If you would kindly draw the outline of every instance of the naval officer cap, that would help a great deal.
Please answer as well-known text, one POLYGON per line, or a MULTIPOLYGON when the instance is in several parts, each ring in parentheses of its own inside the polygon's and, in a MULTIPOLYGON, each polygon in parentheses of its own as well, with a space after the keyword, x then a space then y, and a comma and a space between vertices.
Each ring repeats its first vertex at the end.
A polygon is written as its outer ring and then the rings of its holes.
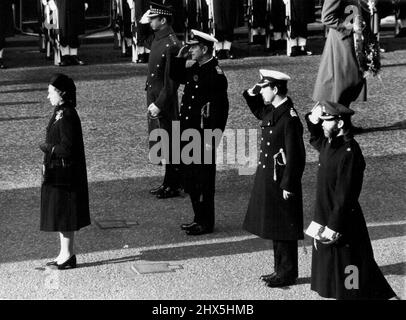
POLYGON ((187 40, 187 44, 192 45, 201 43, 199 44, 201 44, 209 46, 209 47, 214 45, 214 43, 218 42, 218 40, 212 36, 206 33, 193 29, 191 31, 190 39, 191 38, 188 42, 187 40))
POLYGON ((261 69, 258 71, 260 72, 261 80, 260 82, 263 83, 269 82, 270 83, 282 83, 286 84, 288 80, 292 79, 286 74, 278 71, 273 70, 261 69))
POLYGON ((344 117, 348 117, 354 114, 354 111, 348 108, 341 104, 333 102, 327 101, 320 101, 319 104, 321 106, 322 110, 322 114, 319 118, 323 120, 327 120, 338 119, 344 117))
POLYGON ((173 16, 173 8, 171 5, 159 4, 151 1, 150 5, 149 10, 146 11, 140 21, 141 24, 148 24, 150 21, 150 19, 161 16, 173 16))

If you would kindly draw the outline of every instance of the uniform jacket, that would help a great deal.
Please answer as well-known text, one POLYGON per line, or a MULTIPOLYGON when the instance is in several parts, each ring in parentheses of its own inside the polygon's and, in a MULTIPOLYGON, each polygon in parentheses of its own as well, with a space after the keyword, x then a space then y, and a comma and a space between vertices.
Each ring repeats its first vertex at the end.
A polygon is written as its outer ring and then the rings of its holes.
POLYGON ((12 4, 15 2, 12 0, 1 0, 0 3, 0 39, 11 36, 14 34, 14 24, 13 19, 12 4))
POLYGON ((345 13, 346 7, 352 5, 357 5, 359 1, 353 0, 325 0, 322 10, 322 23, 329 28, 328 34, 323 52, 315 85, 313 95, 313 100, 318 101, 325 100, 340 103, 347 106, 359 97, 366 101, 366 94, 365 87, 366 83, 359 66, 355 53, 353 35, 353 31, 345 28, 344 24, 349 13, 345 13))
POLYGON ((56 108, 50 120, 46 133, 46 142, 51 145, 53 152, 47 152, 44 157, 44 164, 49 163, 49 160, 55 160, 63 158, 72 163, 73 172, 71 187, 58 187, 44 182, 42 186, 41 203, 41 230, 48 231, 74 231, 90 224, 89 207, 88 186, 86 164, 83 138, 80 119, 74 107, 65 104, 56 108))
MULTIPOLYGON (((200 132, 201 146, 200 156, 197 163, 187 164, 187 167, 183 166, 184 185, 187 192, 193 187, 197 186, 200 188, 211 184, 205 183, 208 176, 205 170, 212 170, 207 166, 202 166, 199 164, 207 163, 204 158, 205 146, 203 129, 220 130, 221 135, 225 128, 228 116, 229 104, 227 93, 228 83, 223 71, 218 65, 217 59, 213 58, 201 66, 196 62, 191 66, 186 68, 186 59, 173 57, 171 77, 178 82, 185 85, 180 110, 180 121, 181 133, 187 129, 195 129, 200 132), (202 117, 202 108, 207 111, 202 117)), ((213 141, 213 147, 208 155, 210 158, 209 165, 215 165, 215 158, 216 146, 213 141)), ((183 142, 181 146, 188 144, 188 142, 183 142)))
POLYGON ((303 239, 303 213, 301 180, 305 164, 305 152, 303 140, 303 127, 290 98, 276 108, 264 105, 261 95, 250 96, 246 90, 243 95, 248 105, 255 116, 262 121, 261 149, 254 184, 243 227, 247 231, 266 239, 281 240, 292 240, 303 239), (281 156, 277 157, 278 163, 274 172, 274 157, 282 148, 286 156, 286 165, 281 156), (294 192, 294 196, 287 200, 283 200, 283 190, 294 192), (276 173, 276 181, 273 179, 276 173))
POLYGON ((85 0, 55 0, 56 5, 58 9, 59 28, 61 37, 67 38, 70 37, 75 37, 85 33, 85 0))
POLYGON ((148 65, 148 74, 146 83, 147 99, 147 106, 153 103, 161 110, 159 116, 158 124, 149 121, 149 133, 158 126, 162 129, 167 130, 170 134, 171 130, 171 121, 178 119, 178 97, 177 92, 179 84, 170 78, 171 63, 170 54, 176 54, 180 47, 180 43, 171 27, 167 27, 154 33, 153 39, 150 46, 151 50, 148 65))
POLYGON ((357 142, 350 136, 341 136, 334 138, 329 142, 325 137, 320 123, 315 125, 310 122, 307 114, 306 119, 310 134, 310 143, 319 153, 319 168, 317 178, 317 187, 315 208, 313 220, 318 223, 340 233, 342 236, 334 244, 324 244, 317 241, 317 247, 313 246, 311 288, 325 298, 347 299, 389 299, 395 295, 375 261, 366 223, 358 199, 362 188, 365 163, 361 150, 357 142), (346 269, 349 265, 358 267, 358 290, 348 290, 345 286, 347 276, 346 269))

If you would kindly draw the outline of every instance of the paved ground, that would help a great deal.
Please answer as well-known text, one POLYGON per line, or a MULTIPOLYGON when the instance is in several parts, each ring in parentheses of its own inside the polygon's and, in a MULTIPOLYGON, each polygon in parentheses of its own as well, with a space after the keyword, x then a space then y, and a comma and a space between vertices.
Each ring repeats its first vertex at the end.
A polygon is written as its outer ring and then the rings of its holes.
MULTIPOLYGON (((219 165, 216 200, 217 222, 215 234, 189 238, 179 231, 179 224, 191 218, 191 207, 188 197, 157 201, 148 195, 148 189, 161 181, 161 168, 148 163, 144 89, 146 66, 132 64, 117 57, 110 44, 89 44, 83 47, 82 56, 92 64, 62 70, 74 78, 78 88, 78 109, 83 123, 90 187, 91 215, 94 223, 77 234, 78 269, 56 273, 44 271, 43 264, 58 253, 57 235, 39 232, 39 197, 41 153, 37 146, 44 136, 45 127, 52 110, 46 99, 47 82, 53 72, 62 71, 43 59, 34 46, 9 48, 7 61, 12 68, 0 72, 0 299, 216 299, 321 299, 310 289, 310 242, 307 238, 303 244, 309 251, 307 255, 300 249, 300 283, 287 289, 268 289, 257 279, 260 275, 272 271, 273 254, 270 243, 243 232, 241 228, 253 181, 253 175, 238 175, 239 164, 219 165), (168 262, 178 269, 173 272, 142 275, 133 272, 134 263, 147 262, 168 262), (101 229, 95 222, 104 219, 120 219, 139 223, 129 228, 115 229, 101 229)), ((376 260, 390 283, 398 294, 405 298, 406 228, 405 207, 406 115, 406 49, 403 42, 388 38, 383 40, 389 51, 383 55, 381 78, 369 80, 369 102, 355 104, 355 123, 367 128, 365 133, 357 137, 367 161, 367 168, 361 200, 373 243, 376 260)), ((241 92, 257 80, 259 68, 273 68, 291 74, 290 93, 302 117, 312 106, 311 96, 320 56, 309 57, 259 56, 221 63, 229 80, 230 114, 227 129, 258 129, 258 123, 244 104, 241 92)), ((310 147, 306 133, 307 165, 304 177, 305 224, 310 222, 315 190, 316 154, 310 147)), ((316 52, 320 52, 322 40, 314 39, 316 52)))

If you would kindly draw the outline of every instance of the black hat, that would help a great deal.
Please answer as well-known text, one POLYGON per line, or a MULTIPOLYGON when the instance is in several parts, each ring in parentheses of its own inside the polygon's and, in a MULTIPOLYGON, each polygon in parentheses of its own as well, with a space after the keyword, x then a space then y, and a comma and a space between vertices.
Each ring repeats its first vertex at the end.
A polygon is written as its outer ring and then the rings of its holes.
POLYGON ((150 4, 149 13, 146 17, 151 18, 159 16, 172 16, 173 14, 173 7, 170 5, 160 4, 152 2, 150 4))
POLYGON ((49 83, 49 84, 53 86, 57 89, 62 92, 63 99, 67 102, 72 102, 75 106, 76 102, 76 87, 73 80, 65 74, 57 73, 52 76, 52 77, 49 83))
POLYGON ((188 42, 187 40, 187 44, 191 45, 200 43, 207 46, 212 47, 218 40, 209 34, 193 29, 191 31, 191 38, 188 42))
POLYGON ((321 116, 320 115, 320 119, 324 120, 328 120, 336 118, 340 118, 344 116, 350 116, 354 114, 354 111, 348 108, 341 104, 333 102, 327 101, 321 101, 320 100, 319 105, 321 105, 322 111, 323 112, 321 116))

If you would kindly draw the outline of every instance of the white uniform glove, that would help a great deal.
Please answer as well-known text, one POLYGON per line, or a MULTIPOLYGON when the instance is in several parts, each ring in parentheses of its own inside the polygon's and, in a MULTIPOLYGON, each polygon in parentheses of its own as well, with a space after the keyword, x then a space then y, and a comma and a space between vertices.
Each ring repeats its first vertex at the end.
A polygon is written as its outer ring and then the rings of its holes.
POLYGON ((51 10, 53 11, 57 10, 57 7, 54 1, 55 0, 50 0, 48 3, 51 10))
POLYGON ((134 9, 134 0, 127 0, 128 5, 131 10, 134 9))

